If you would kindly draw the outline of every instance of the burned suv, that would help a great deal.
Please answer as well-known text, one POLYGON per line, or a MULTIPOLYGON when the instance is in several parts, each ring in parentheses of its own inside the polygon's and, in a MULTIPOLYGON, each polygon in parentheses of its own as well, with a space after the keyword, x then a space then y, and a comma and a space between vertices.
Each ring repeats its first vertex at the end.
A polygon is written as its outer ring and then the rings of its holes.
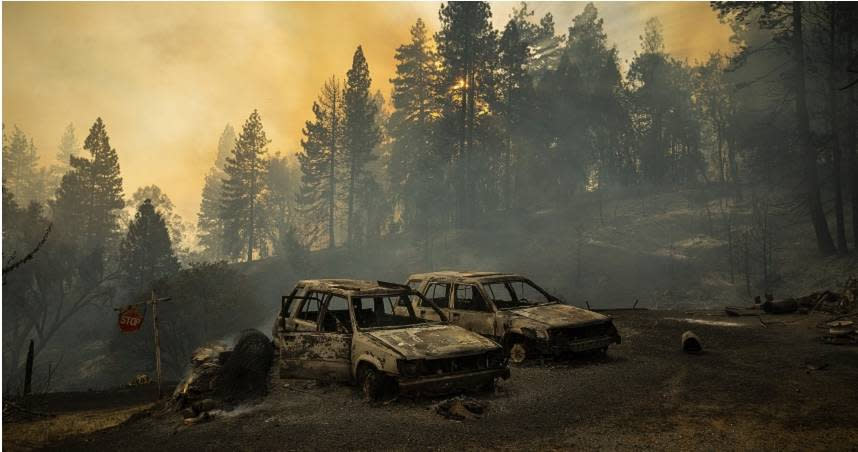
POLYGON ((604 315, 564 304, 528 279, 519 275, 506 273, 444 271, 411 275, 407 285, 424 296, 412 298, 413 309, 419 317, 429 320, 438 320, 437 306, 452 323, 491 338, 503 344, 512 363, 520 363, 529 357, 560 354, 568 352, 606 351, 611 343, 620 343, 620 337, 611 319, 604 315))
POLYGON ((275 322, 272 336, 279 355, 281 378, 298 378, 359 383, 367 398, 376 399, 390 390, 426 392, 446 392, 452 389, 486 388, 493 386, 497 377, 508 378, 509 371, 504 351, 496 342, 460 327, 447 324, 441 311, 430 302, 404 285, 389 283, 341 279, 301 280, 289 295, 283 297, 280 313, 275 322), (433 310, 435 319, 424 319, 416 315, 409 301, 410 297, 416 297, 422 310, 433 310))

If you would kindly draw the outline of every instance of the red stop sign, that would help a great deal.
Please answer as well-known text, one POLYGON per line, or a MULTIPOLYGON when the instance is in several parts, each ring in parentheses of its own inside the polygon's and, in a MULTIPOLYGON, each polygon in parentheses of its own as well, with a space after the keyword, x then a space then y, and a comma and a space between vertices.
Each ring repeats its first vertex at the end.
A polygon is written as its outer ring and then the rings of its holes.
POLYGON ((120 311, 118 323, 122 332, 133 332, 139 330, 143 322, 143 316, 134 305, 130 305, 120 311))

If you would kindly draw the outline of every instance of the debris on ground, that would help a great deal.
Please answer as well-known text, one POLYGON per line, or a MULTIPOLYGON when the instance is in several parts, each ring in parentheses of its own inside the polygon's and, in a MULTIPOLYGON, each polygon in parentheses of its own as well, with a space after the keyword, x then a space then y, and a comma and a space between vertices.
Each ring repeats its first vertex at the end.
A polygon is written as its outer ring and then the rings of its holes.
POLYGON ((683 333, 681 337, 681 342, 682 350, 687 353, 692 354, 697 354, 702 353, 702 344, 696 334, 689 330, 683 333))
POLYGON ((461 396, 444 400, 433 406, 434 411, 438 414, 448 419, 461 421, 468 419, 480 419, 486 410, 486 404, 473 398, 461 396))
POLYGON ((234 349, 229 351, 223 343, 214 343, 198 348, 192 355, 190 372, 176 388, 172 399, 174 409, 180 412, 187 426, 211 419, 211 411, 220 410, 229 411, 233 404, 249 399, 262 396, 267 392, 268 374, 273 357, 273 347, 268 337, 256 330, 244 330, 238 340, 234 349))
POLYGON ((10 400, 3 400, 2 405, 2 423, 27 422, 45 418, 55 417, 54 415, 35 411, 26 408, 10 400))
POLYGON ((137 386, 150 384, 152 382, 150 377, 146 374, 138 374, 130 381, 127 384, 128 387, 133 387, 137 386))
POLYGON ((761 311, 758 304, 750 307, 737 307, 729 306, 725 307, 725 313, 729 316, 756 316, 760 315, 761 311))
POLYGON ((811 371, 817 371, 826 369, 828 367, 828 363, 819 359, 809 359, 805 361, 805 366, 808 373, 811 371))
POLYGON ((756 296, 752 306, 725 306, 725 313, 729 316, 755 316, 763 313, 770 314, 786 314, 798 312, 804 314, 815 312, 824 312, 836 315, 840 315, 858 311, 858 277, 852 276, 847 279, 840 292, 836 292, 829 290, 819 291, 800 297, 775 300, 773 294, 765 293, 766 302, 761 302, 760 296, 756 296))
POLYGON ((764 312, 771 314, 786 314, 795 312, 799 310, 799 302, 794 299, 783 299, 785 300, 773 301, 766 301, 761 305, 764 312))
POLYGON ((828 328, 827 334, 822 336, 822 341, 829 344, 838 345, 853 345, 858 344, 858 331, 854 322, 850 320, 836 320, 825 323, 828 328))

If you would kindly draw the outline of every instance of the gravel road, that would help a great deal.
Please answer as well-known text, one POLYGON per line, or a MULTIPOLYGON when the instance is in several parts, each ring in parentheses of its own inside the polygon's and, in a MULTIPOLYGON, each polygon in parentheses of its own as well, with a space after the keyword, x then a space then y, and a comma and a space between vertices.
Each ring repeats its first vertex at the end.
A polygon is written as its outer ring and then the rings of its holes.
POLYGON ((584 449, 729 450, 733 449, 822 450, 855 450, 858 443, 858 347, 824 345, 817 340, 816 324, 828 317, 822 314, 767 317, 767 327, 756 317, 727 318, 716 314, 640 310, 612 312, 624 342, 611 348, 605 359, 537 362, 513 368, 511 379, 501 383, 495 393, 475 396, 488 407, 481 419, 454 421, 443 418, 431 409, 438 399, 399 399, 375 406, 364 402, 355 389, 338 385, 319 386, 308 382, 273 378, 270 395, 258 404, 244 406, 204 423, 186 427, 175 413, 158 413, 106 430, 51 445, 62 450, 311 450, 351 449, 442 450, 485 449, 584 449), (698 356, 680 352, 680 335, 690 328, 701 338, 705 352, 698 356))

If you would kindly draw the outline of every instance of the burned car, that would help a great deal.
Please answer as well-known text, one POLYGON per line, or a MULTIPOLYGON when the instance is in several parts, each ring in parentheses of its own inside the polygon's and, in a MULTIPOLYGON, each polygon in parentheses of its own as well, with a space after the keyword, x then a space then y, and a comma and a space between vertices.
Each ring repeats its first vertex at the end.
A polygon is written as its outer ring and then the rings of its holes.
POLYGON ((605 353, 611 343, 620 343, 620 337, 611 319, 605 315, 561 303, 558 299, 523 276, 507 273, 444 271, 411 275, 407 285, 424 296, 412 298, 412 308, 419 317, 429 320, 437 320, 439 315, 434 308, 439 307, 444 315, 453 323, 497 341, 503 345, 512 363, 520 363, 530 357, 594 351, 605 353), (432 308, 425 306, 426 302, 431 302, 432 308))
POLYGON ((392 390, 432 393, 461 389, 491 388, 498 377, 506 378, 510 375, 506 357, 501 346, 494 341, 460 327, 448 324, 440 309, 406 286, 392 283, 339 279, 301 280, 289 295, 282 297, 281 309, 273 329, 274 342, 279 358, 281 378, 297 378, 358 383, 368 398, 375 399, 392 390), (410 297, 421 299, 420 309, 436 312, 432 319, 418 317, 411 306, 410 297))

